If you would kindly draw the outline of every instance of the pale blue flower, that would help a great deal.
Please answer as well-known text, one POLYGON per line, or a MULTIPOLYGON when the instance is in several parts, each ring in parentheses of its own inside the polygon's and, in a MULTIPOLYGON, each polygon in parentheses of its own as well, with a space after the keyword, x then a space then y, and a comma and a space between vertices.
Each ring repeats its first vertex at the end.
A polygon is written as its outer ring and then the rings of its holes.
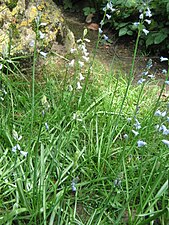
POLYGON ((137 27, 139 26, 140 22, 134 22, 133 25, 137 27))
POLYGON ((157 116, 165 117, 167 114, 167 112, 166 111, 162 112, 159 110, 157 110, 154 115, 157 116))
POLYGON ((71 67, 73 67, 75 63, 75 60, 73 58, 68 65, 71 67))
POLYGON ((35 40, 31 40, 29 44, 30 47, 34 47, 35 43, 35 40))
POLYGON ((139 147, 143 147, 147 145, 147 143, 141 140, 137 141, 138 148, 139 147))
POLYGON ((148 71, 144 71, 143 73, 142 71, 142 75, 147 76, 148 75, 148 71))
POLYGON ((45 34, 40 31, 39 30, 39 35, 40 39, 44 39, 45 38, 45 34))
POLYGON ((163 143, 168 146, 169 149, 169 141, 167 140, 162 140, 163 143))
POLYGON ((169 122, 169 117, 167 117, 167 122, 169 122))
POLYGON ((124 139, 128 139, 128 135, 126 134, 124 134, 123 137, 124 139))
POLYGON ((155 75, 151 74, 147 76, 152 79, 155 78, 155 75))
POLYGON ((83 75, 81 74, 83 73, 79 73, 79 80, 81 81, 85 79, 83 75))
POLYGON ((103 32, 101 28, 99 28, 99 34, 102 34, 103 32))
POLYGON ((49 127, 47 122, 45 122, 45 127, 48 132, 49 128, 49 127))
POLYGON ((166 57, 162 57, 161 55, 160 60, 161 62, 166 61, 168 61, 168 58, 166 57))
POLYGON ((165 84, 169 85, 169 81, 165 81, 165 84))
POLYGON ((147 79, 141 78, 140 81, 139 79, 137 83, 140 84, 144 83, 146 80, 147 79))
POLYGON ((82 87, 80 83, 81 82, 77 82, 77 90, 83 89, 82 88, 82 87))
POLYGON ((146 13, 146 17, 151 17, 152 15, 150 8, 148 6, 146 13))
POLYGON ((84 62, 80 61, 78 61, 80 67, 83 67, 84 66, 84 62))
POLYGON ((141 128, 141 125, 137 119, 135 119, 135 124, 134 125, 137 131, 138 130, 141 128))
POLYGON ((106 42, 109 38, 108 37, 108 35, 107 37, 104 33, 103 37, 106 42))

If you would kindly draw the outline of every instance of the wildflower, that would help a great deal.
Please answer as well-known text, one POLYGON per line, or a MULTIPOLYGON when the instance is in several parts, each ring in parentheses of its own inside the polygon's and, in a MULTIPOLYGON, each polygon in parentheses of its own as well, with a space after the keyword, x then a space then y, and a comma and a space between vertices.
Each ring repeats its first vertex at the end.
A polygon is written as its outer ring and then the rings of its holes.
POLYGON ((48 132, 49 128, 49 127, 47 122, 45 122, 45 127, 48 132))
POLYGON ((77 82, 77 88, 78 90, 82 89, 82 87, 80 83, 81 82, 77 82))
POLYGON ((68 86, 69 90, 69 91, 73 91, 73 89, 72 85, 70 85, 68 86))
POLYGON ((137 27, 139 26, 140 22, 134 22, 133 25, 137 27))
POLYGON ((152 79, 155 78, 155 75, 152 74, 150 75, 147 76, 152 79))
POLYGON ((109 38, 108 37, 108 35, 107 37, 104 33, 103 37, 106 42, 109 38))
POLYGON ((77 188, 76 189, 76 185, 78 182, 79 178, 77 177, 73 179, 71 185, 73 193, 74 192, 76 192, 77 188))
POLYGON ((149 31, 145 29, 143 29, 143 31, 145 34, 146 36, 149 32, 149 31))
POLYGON ((151 20, 145 19, 145 23, 146 22, 149 24, 151 24, 151 20))
POLYGON ((71 48, 70 50, 70 54, 71 52, 72 54, 76 52, 78 50, 75 48, 71 48))
POLYGON ((135 134, 134 135, 136 136, 140 133, 134 130, 131 131, 135 134))
POLYGON ((146 76, 147 74, 148 76, 148 71, 144 71, 146 72, 142 72, 142 75, 146 76))
POLYGON ((90 43, 90 40, 86 38, 84 38, 84 42, 85 41, 89 43, 90 43))
POLYGON ((141 13, 139 17, 139 19, 143 19, 143 13, 141 13))
POLYGON ((84 62, 80 61, 78 61, 80 67, 83 67, 84 66, 84 62))
POLYGON ((152 15, 150 8, 148 6, 146 13, 146 17, 151 17, 152 15))
POLYGON ((80 43, 82 42, 82 41, 81 37, 80 39, 79 39, 75 42, 80 43))
POLYGON ((167 70, 165 69, 163 69, 162 72, 163 74, 167 74, 167 70))
POLYGON ((39 26, 46 26, 48 24, 44 22, 43 22, 39 24, 41 25, 39 26))
POLYGON ((104 21, 102 20, 101 19, 100 25, 103 26, 104 25, 104 21))
POLYGON ((75 60, 73 58, 68 65, 71 67, 73 67, 75 63, 75 60))
POLYGON ((117 178, 118 179, 114 180, 114 187, 122 186, 121 185, 121 179, 117 178))
POLYGON ((28 152, 23 151, 19 151, 21 152, 19 153, 25 157, 27 156, 28 152))
POLYGON ((169 85, 169 81, 165 81, 165 84, 169 85))
POLYGON ((124 139, 128 139, 128 135, 126 134, 124 134, 123 137, 124 139))
POLYGON ((162 140, 163 143, 169 147, 169 141, 167 140, 162 140))
POLYGON ((166 111, 162 112, 159 110, 157 110, 154 115, 157 116, 165 117, 167 113, 166 111))
POLYGON ((2 69, 3 65, 1 63, 0 66, 0 71, 2 69))
POLYGON ((40 53, 45 59, 48 53, 46 53, 42 51, 40 51, 40 53))
POLYGON ((132 118, 127 118, 127 122, 131 122, 132 118))
POLYGON ((169 122, 169 117, 167 117, 167 122, 169 122))
POLYGON ((143 147, 147 145, 147 143, 141 140, 137 141, 138 148, 139 147, 143 147))
POLYGON ((35 40, 31 40, 29 44, 30 47, 34 47, 35 43, 35 40))
POLYGON ((162 57, 161 55, 160 60, 161 62, 166 61, 168 61, 168 58, 166 57, 162 57))
POLYGON ((137 83, 140 84, 144 83, 146 80, 147 79, 141 78, 140 81, 139 79, 137 83))
POLYGON ((13 146, 12 148, 12 152, 16 152, 17 148, 17 146, 13 146))
POLYGON ((81 81, 85 79, 83 75, 80 73, 79 74, 79 80, 81 81))
POLYGON ((101 28, 99 28, 99 34, 102 34, 103 32, 101 28))
POLYGON ((134 125, 137 130, 138 130, 142 127, 141 126, 138 120, 136 118, 135 120, 135 124, 134 125))
POLYGON ((39 35, 40 39, 44 39, 45 38, 45 34, 40 31, 39 30, 39 35))
POLYGON ((82 57, 87 63, 89 61, 89 57, 83 56, 82 57))
POLYGON ((111 15, 106 14, 106 16, 108 19, 108 21, 111 17, 111 15))

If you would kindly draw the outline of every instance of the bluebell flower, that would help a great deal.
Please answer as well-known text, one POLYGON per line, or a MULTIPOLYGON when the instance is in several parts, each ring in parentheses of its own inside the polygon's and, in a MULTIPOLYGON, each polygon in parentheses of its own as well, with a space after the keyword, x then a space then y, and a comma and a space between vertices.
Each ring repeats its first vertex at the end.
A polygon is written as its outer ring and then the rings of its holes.
POLYGON ((42 51, 38 52, 45 58, 46 58, 48 53, 46 53, 42 51))
POLYGON ((146 80, 147 79, 141 78, 140 81, 139 79, 137 83, 140 84, 144 83, 146 80))
POLYGON ((161 55, 160 60, 161 62, 166 61, 168 61, 168 58, 166 57, 162 57, 161 55))
POLYGON ((162 140, 163 143, 168 146, 169 149, 169 141, 167 140, 162 140))
POLYGON ((48 132, 49 128, 49 127, 47 122, 45 122, 45 127, 48 132))
POLYGON ((103 37, 106 42, 109 38, 108 37, 108 35, 107 37, 104 33, 103 37))
POLYGON ((108 18, 108 21, 111 17, 111 15, 107 14, 106 13, 106 17, 108 18))
POLYGON ((126 134, 124 134, 123 137, 124 139, 128 139, 128 135, 126 134))
POLYGON ((148 30, 144 29, 143 30, 144 34, 146 35, 150 32, 148 30))
POLYGON ((138 140, 137 143, 138 147, 143 147, 147 145, 147 143, 141 140, 138 140))
POLYGON ((169 81, 165 81, 165 84, 169 85, 169 81))
POLYGON ((165 69, 163 69, 162 72, 163 74, 167 74, 167 70, 165 69))
POLYGON ((132 132, 133 132, 136 137, 139 133, 138 131, 132 130, 132 132))
POLYGON ((99 28, 99 34, 102 34, 103 32, 101 28, 99 28))
POLYGON ((141 128, 141 125, 137 119, 135 119, 135 124, 134 125, 137 131, 138 130, 141 128))
POLYGON ((133 25, 137 27, 139 26, 140 22, 134 22, 133 25))
POLYGON ((146 17, 151 17, 152 15, 150 8, 148 6, 146 13, 146 17))

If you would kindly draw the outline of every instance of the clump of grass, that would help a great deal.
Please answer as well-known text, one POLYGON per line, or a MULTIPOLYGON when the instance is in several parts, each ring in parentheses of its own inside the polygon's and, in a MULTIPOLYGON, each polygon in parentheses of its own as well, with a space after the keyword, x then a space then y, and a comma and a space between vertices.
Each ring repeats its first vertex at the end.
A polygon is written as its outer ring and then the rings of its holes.
MULTIPOLYGON (((89 64, 86 68, 80 65, 78 60, 81 55, 72 64, 66 65, 62 72, 62 77, 56 69, 56 76, 51 76, 44 71, 44 78, 43 82, 36 80, 36 67, 37 51, 35 46, 32 75, 32 83, 15 73, 11 76, 10 72, 5 75, 1 69, 1 111, 0 155, 1 153, 0 166, 1 177, 0 184, 1 189, 0 198, 0 223, 5 224, 84 224, 147 224, 155 222, 166 225, 168 221, 167 213, 168 207, 168 150, 167 138, 168 114, 168 99, 163 99, 162 94, 165 86, 160 87, 149 82, 132 85, 134 62, 128 80, 124 77, 122 72, 105 71, 97 62, 89 64), (80 80, 79 73, 85 78, 80 80)), ((80 49, 87 54, 82 40, 80 49)))

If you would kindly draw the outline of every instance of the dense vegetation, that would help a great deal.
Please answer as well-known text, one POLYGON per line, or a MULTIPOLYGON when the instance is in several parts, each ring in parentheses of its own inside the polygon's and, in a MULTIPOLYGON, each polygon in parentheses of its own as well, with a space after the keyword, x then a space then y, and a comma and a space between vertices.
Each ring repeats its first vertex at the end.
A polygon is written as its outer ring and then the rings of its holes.
MULTIPOLYGON (((50 53, 41 55, 37 51, 39 36, 40 18, 36 22, 36 38, 32 60, 31 68, 23 68, 23 57, 14 57, 8 56, 0 58, 0 175, 0 224, 59 225, 102 225, 123 224, 138 225, 151 224, 165 225, 169 223, 168 189, 169 159, 169 97, 167 92, 169 83, 169 71, 164 68, 160 71, 163 77, 160 85, 154 79, 156 74, 152 74, 153 60, 148 60, 146 67, 140 73, 139 81, 134 82, 134 70, 138 47, 142 33, 146 33, 145 28, 139 25, 130 73, 113 68, 113 59, 109 70, 105 69, 103 64, 96 60, 96 51, 102 38, 108 42, 108 38, 102 31, 109 10, 114 11, 109 1, 105 7, 103 19, 98 34, 97 46, 93 53, 89 54, 85 44, 91 41, 87 39, 87 29, 83 31, 81 40, 77 40, 76 47, 71 49, 67 57, 59 56, 63 61, 59 64, 59 60, 50 61, 50 53), (48 63, 39 69, 38 64, 42 58, 48 63)), ((143 25, 150 14, 149 5, 144 5, 144 11, 139 12, 140 24, 143 25)), ((161 56, 160 60, 163 66, 168 66, 168 58, 161 56)))

